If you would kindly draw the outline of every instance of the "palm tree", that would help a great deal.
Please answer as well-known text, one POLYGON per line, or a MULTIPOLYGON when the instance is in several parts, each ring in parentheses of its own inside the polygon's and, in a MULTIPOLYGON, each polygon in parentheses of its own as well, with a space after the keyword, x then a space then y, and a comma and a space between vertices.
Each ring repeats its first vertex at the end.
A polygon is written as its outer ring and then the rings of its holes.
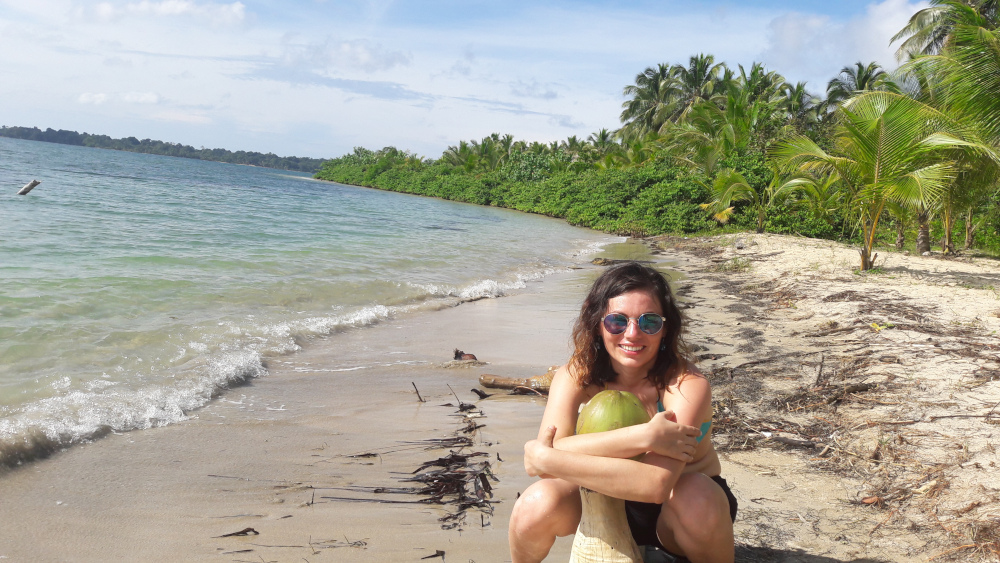
POLYGON ((954 254, 956 250, 953 240, 953 230, 959 215, 964 213, 966 222, 966 249, 971 240, 970 224, 974 224, 973 211, 984 202, 996 194, 1000 177, 1000 168, 987 154, 970 151, 961 151, 957 156, 957 167, 959 171, 956 180, 943 193, 938 205, 944 233, 942 244, 942 253, 954 254))
POLYGON ((630 99, 623 103, 623 109, 620 118, 625 125, 623 129, 627 136, 634 136, 661 129, 666 122, 683 120, 697 103, 712 100, 721 92, 725 93, 725 83, 732 75, 723 63, 715 63, 712 55, 700 54, 690 57, 688 66, 659 64, 656 68, 650 67, 636 77, 634 85, 626 86, 622 93, 630 99))
POLYGON ((741 64, 739 67, 740 75, 736 80, 742 90, 746 91, 748 102, 753 103, 759 100, 770 100, 780 95, 786 82, 782 76, 774 71, 767 71, 763 63, 755 62, 751 65, 749 75, 741 64))
POLYGON ((793 189, 794 199, 792 203, 807 210, 815 218, 832 224, 834 215, 837 210, 842 209, 847 203, 841 185, 839 176, 834 172, 826 175, 800 174, 793 189))
POLYGON ((617 145, 614 140, 614 133, 603 127, 602 129, 589 135, 587 141, 592 145, 599 156, 606 155, 617 147, 617 145))
POLYGON ((577 138, 578 137, 574 135, 567 138, 567 140, 560 143, 560 149, 570 156, 571 161, 575 162, 584 159, 588 147, 587 143, 577 138))
POLYGON ((467 171, 471 171, 475 169, 478 164, 478 156, 472 146, 467 141, 460 141, 459 146, 449 146, 442 156, 442 160, 454 166, 462 168, 467 171))
POLYGON ((787 174, 776 168, 772 168, 772 179, 766 187, 759 188, 751 185, 741 173, 731 169, 727 169, 720 171, 711 187, 713 200, 700 206, 711 213, 713 218, 724 224, 728 221, 735 209, 733 202, 748 201, 751 208, 756 214, 756 233, 764 233, 767 209, 789 200, 794 190, 806 180, 803 174, 787 174))
MULTIPOLYGON (((924 99, 976 130, 978 137, 995 152, 1000 149, 1000 100, 996 94, 1000 89, 1000 31, 998 27, 998 2, 979 1, 974 9, 963 3, 954 2, 937 4, 948 9, 948 39, 939 55, 919 57, 903 68, 919 78, 926 85, 924 99)), ((975 222, 971 213, 996 191, 997 162, 990 153, 985 153, 988 158, 975 154, 960 154, 955 158, 963 163, 956 181, 950 186, 940 209, 924 209, 918 217, 918 252, 930 250, 929 219, 932 212, 940 212, 947 228, 955 222, 955 215, 963 210, 966 214, 967 245, 971 240, 975 222)), ((952 248, 951 240, 945 240, 946 251, 952 248)))
POLYGON ((797 130, 804 130, 807 126, 819 122, 824 106, 823 101, 818 97, 806 91, 806 82, 799 82, 794 85, 785 82, 782 87, 782 100, 780 106, 786 113, 787 118, 797 130))
POLYGON ((835 135, 838 156, 828 154, 805 136, 797 136, 777 145, 772 154, 782 164, 798 166, 806 170, 836 171, 852 194, 855 212, 863 234, 860 269, 864 271, 871 269, 877 256, 872 253, 879 221, 889 201, 912 208, 935 201, 943 190, 955 177, 954 163, 948 159, 948 152, 958 147, 972 145, 958 137, 963 132, 960 126, 941 112, 909 97, 889 92, 869 92, 856 97, 839 107, 839 123, 835 135))
POLYGON ((887 72, 874 61, 866 65, 859 61, 853 67, 847 66, 843 67, 838 76, 830 80, 827 86, 827 100, 831 106, 841 103, 861 92, 874 91, 882 91, 899 92, 899 87, 887 72))
POLYGON ((690 57, 688 66, 675 65, 671 67, 671 77, 668 93, 671 103, 668 119, 676 121, 685 117, 696 103, 710 100, 721 91, 726 91, 722 87, 723 71, 727 70, 724 63, 715 64, 713 55, 700 54, 690 57))
MULTIPOLYGON (((776 87, 762 87, 758 75, 752 71, 750 75, 745 74, 729 84, 724 103, 721 107, 713 102, 701 102, 696 104, 684 121, 676 124, 668 123, 660 130, 663 138, 661 145, 676 157, 701 170, 707 176, 714 177, 718 163, 730 155, 741 154, 751 149, 763 149, 784 125, 785 120, 780 109, 782 99, 776 87)), ((770 84, 773 76, 766 80, 770 84)))
POLYGON ((661 109, 670 103, 669 92, 672 71, 670 66, 661 63, 656 67, 648 67, 635 77, 635 84, 626 86, 623 90, 623 95, 632 98, 623 103, 620 118, 621 122, 626 124, 625 128, 640 133, 650 130, 657 130, 662 124, 661 109))
POLYGON ((968 23, 970 16, 980 16, 988 29, 995 29, 1000 23, 1000 0, 930 0, 930 6, 915 13, 904 27, 891 38, 890 44, 905 39, 896 51, 896 59, 902 61, 921 55, 933 55, 940 54, 951 39, 954 28, 962 23, 968 23))

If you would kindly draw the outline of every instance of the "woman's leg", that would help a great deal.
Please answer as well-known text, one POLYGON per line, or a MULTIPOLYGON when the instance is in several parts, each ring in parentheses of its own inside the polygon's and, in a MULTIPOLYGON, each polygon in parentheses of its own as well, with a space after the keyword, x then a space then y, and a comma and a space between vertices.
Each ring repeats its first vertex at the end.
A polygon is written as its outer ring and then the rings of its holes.
POLYGON ((700 473, 683 474, 675 486, 668 502, 664 505, 657 523, 658 538, 669 551, 686 557, 693 563, 734 563, 734 547, 733 526, 730 514, 729 502, 722 488, 709 477, 700 473))
POLYGON ((581 504, 579 487, 561 479, 543 479, 530 485, 515 503, 508 530, 511 555, 513 563, 534 563, 542 561, 547 555, 557 536, 565 536, 575 533, 581 517, 581 504))

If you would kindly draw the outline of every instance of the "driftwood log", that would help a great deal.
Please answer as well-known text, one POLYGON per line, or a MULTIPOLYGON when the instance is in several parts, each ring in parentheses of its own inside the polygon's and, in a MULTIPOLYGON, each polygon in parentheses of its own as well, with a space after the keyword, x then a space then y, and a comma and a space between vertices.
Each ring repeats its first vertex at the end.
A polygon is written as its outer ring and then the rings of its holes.
POLYGON ((552 366, 546 374, 527 378, 514 378, 488 374, 484 374, 480 376, 479 381, 480 385, 487 388, 506 389, 513 389, 524 388, 547 394, 549 390, 555 372, 557 368, 552 366))
POLYGON ((26 195, 33 189, 41 182, 37 180, 33 180, 24 186, 19 190, 18 195, 26 195))
POLYGON ((455 347, 454 354, 454 360, 459 361, 468 360, 472 360, 477 361, 477 357, 473 354, 468 354, 461 350, 455 347))

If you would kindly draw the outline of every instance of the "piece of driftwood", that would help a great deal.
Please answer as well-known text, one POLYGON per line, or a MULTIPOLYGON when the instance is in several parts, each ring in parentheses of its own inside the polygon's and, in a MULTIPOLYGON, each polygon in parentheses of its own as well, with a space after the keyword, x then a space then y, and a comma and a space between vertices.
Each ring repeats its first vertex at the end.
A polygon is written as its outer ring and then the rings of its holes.
POLYGON ((480 385, 487 388, 506 389, 513 390, 519 388, 526 388, 538 392, 547 394, 551 385, 556 368, 550 368, 546 374, 527 378, 514 378, 488 374, 484 374, 480 376, 479 381, 480 385))
POLYGON ((798 447, 812 449, 824 446, 826 445, 824 444, 807 440, 798 439, 782 436, 772 436, 768 439, 793 447, 798 447))
POLYGON ((594 258, 591 262, 592 264, 602 266, 608 266, 625 263, 635 262, 647 264, 651 264, 653 261, 643 260, 634 260, 614 259, 598 257, 599 258, 594 258))
POLYGON ((236 532, 234 532, 214 537, 216 538, 235 537, 240 536, 257 535, 260 533, 253 528, 248 527, 236 532))
POLYGON ((455 347, 453 354, 454 360, 458 361, 462 361, 469 360, 477 361, 477 357, 473 354, 467 353, 455 347))
POLYGON ((33 189, 41 182, 37 180, 33 180, 25 185, 18 191, 18 195, 26 195, 33 189))

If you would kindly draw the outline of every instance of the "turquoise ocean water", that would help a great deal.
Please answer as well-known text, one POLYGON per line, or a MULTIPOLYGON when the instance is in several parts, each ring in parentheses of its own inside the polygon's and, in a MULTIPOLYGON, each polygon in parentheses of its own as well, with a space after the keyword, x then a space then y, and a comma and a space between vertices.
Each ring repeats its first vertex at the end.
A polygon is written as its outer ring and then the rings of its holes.
POLYGON ((616 239, 539 216, 316 181, 304 175, 275 170, 0 138, 0 465, 10 465, 48 451, 110 432, 142 429, 180 421, 234 384, 267 374, 266 358, 291 353, 320 337, 465 300, 497 297, 573 263, 577 254, 591 252, 616 239), (33 178, 42 182, 29 196, 16 196, 17 190, 33 178))

